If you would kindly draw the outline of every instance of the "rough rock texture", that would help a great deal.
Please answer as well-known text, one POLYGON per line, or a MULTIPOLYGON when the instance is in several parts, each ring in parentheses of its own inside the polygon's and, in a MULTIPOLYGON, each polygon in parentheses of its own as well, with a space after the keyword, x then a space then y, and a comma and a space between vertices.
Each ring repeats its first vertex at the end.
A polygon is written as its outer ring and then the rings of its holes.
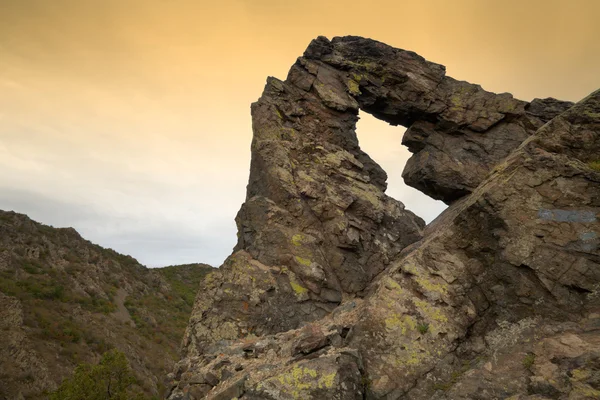
POLYGON ((384 194, 387 176, 383 170, 359 148, 355 133, 358 105, 338 80, 337 71, 331 68, 321 68, 307 60, 307 67, 316 73, 300 76, 299 67, 292 68, 288 81, 284 82, 269 77, 263 96, 252 106, 253 124, 252 161, 246 201, 237 216, 238 242, 234 253, 219 270, 206 280, 200 291, 206 295, 198 298, 192 324, 184 339, 185 347, 201 350, 220 340, 236 339, 245 335, 274 333, 296 328, 302 323, 323 317, 334 309, 347 296, 359 295, 404 247, 420 239, 424 222, 409 211, 404 210, 404 205, 384 194))
POLYGON ((537 99, 529 103, 515 99, 508 93, 496 94, 485 91, 479 86, 445 76, 445 67, 428 61, 412 52, 397 49, 376 41, 355 37, 334 38, 331 42, 321 36, 313 42, 291 70, 287 80, 305 89, 314 88, 326 105, 339 110, 357 107, 391 124, 409 127, 402 141, 414 154, 407 163, 403 176, 407 184, 449 204, 474 190, 486 176, 492 166, 505 157, 543 124, 568 108, 572 103, 549 99, 537 99))
POLYGON ((351 37, 314 40, 283 83, 270 77, 261 100, 253 105, 254 140, 248 197, 237 218, 240 236, 236 252, 204 282, 183 341, 184 356, 170 376, 169 399, 508 399, 600 399, 600 90, 574 105, 549 99, 525 103, 444 77, 443 68, 410 53, 369 40, 351 37), (404 139, 419 151, 406 168, 422 163, 424 191, 453 203, 439 218, 423 230, 420 221, 383 193, 385 173, 357 147, 354 128, 358 107, 390 122, 411 125, 404 139))
POLYGON ((141 390, 149 396, 161 396, 164 377, 178 358, 178 347, 192 307, 195 290, 199 282, 212 268, 206 265, 187 265, 148 270, 132 258, 92 244, 81 238, 73 228, 59 229, 39 224, 20 214, 0 211, 0 400, 47 398, 46 391, 52 391, 81 362, 97 362, 102 353, 114 347, 125 353, 140 383, 141 390))
MULTIPOLYGON (((596 295, 600 280, 599 224, 600 202, 600 173, 587 164, 597 159, 600 142, 600 91, 596 93, 544 126, 500 164, 472 194, 448 210, 431 226, 426 238, 386 271, 373 286, 352 342, 362 353, 368 368, 369 390, 375 398, 387 396, 419 399, 441 394, 439 389, 447 389, 446 398, 502 398, 527 393, 547 395, 542 385, 553 386, 557 398, 578 390, 572 376, 573 370, 581 368, 593 375, 598 366, 584 358, 596 359, 598 303, 596 295), (394 380, 393 376, 403 376, 402 381, 394 380)), ((586 388, 591 394, 599 388, 586 388)), ((571 393, 569 398, 581 398, 571 393)))

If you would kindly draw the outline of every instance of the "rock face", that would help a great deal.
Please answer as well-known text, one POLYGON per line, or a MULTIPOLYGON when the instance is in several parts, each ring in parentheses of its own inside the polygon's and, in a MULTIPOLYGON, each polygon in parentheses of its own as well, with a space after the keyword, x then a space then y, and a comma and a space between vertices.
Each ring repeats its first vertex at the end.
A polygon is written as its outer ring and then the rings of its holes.
POLYGON ((417 55, 367 39, 346 37, 314 40, 283 82, 270 77, 262 97, 252 107, 254 135, 248 197, 237 218, 240 239, 233 255, 201 287, 183 343, 184 356, 172 373, 169 399, 497 399, 600 399, 600 90, 575 105, 551 99, 524 102, 445 77, 443 67, 426 61, 417 55), (404 173, 406 181, 428 194, 453 204, 426 229, 422 221, 385 195, 385 174, 358 146, 354 132, 358 108, 390 123, 410 126, 403 139, 415 153, 404 173))
POLYGON ((95 363, 105 351, 115 347, 125 353, 139 381, 139 387, 149 396, 160 396, 164 377, 178 358, 178 346, 192 308, 195 290, 199 282, 212 268, 206 265, 187 265, 148 270, 132 258, 92 244, 80 237, 74 229, 58 229, 39 224, 20 214, 0 211, 0 399, 36 399, 47 398, 46 392, 54 390, 81 363, 95 363))
POLYGON ((201 351, 218 341, 234 339, 251 334, 269 334, 296 328, 305 322, 320 318, 331 312, 346 297, 360 295, 377 274, 383 271, 402 249, 421 238, 424 221, 405 209, 403 204, 385 195, 387 175, 370 157, 360 150, 355 132, 355 125, 358 119, 358 104, 346 91, 333 68, 320 66, 307 60, 306 65, 315 75, 294 66, 286 83, 269 77, 263 96, 252 106, 253 124, 252 160, 246 201, 236 217, 239 239, 234 253, 219 270, 206 280, 200 291, 206 294, 198 299, 190 328, 184 339, 185 345, 201 351))
POLYGON ((445 76, 445 67, 427 61, 415 53, 394 48, 379 42, 358 37, 334 38, 331 42, 322 37, 314 40, 290 72, 288 82, 304 84, 304 89, 311 83, 326 105, 338 109, 356 106, 380 119, 395 125, 409 127, 402 141, 414 155, 409 159, 403 174, 406 183, 433 197, 449 204, 474 190, 486 176, 492 166, 505 157, 543 124, 568 108, 572 103, 549 99, 537 99, 530 103, 514 99, 509 93, 496 94, 485 91, 479 86, 445 76), (349 105, 339 100, 350 96, 349 105))

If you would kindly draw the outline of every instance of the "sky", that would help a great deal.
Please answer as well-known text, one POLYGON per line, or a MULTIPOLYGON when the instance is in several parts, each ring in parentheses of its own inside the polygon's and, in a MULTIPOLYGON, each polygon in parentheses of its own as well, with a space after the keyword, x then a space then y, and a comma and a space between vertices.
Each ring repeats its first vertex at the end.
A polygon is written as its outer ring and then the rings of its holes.
MULTIPOLYGON (((198 262, 219 266, 230 253, 236 241, 235 215, 244 199, 249 170, 251 131, 250 104, 259 98, 268 75, 284 79, 288 70, 315 36, 358 35, 372 38, 399 48, 415 51, 429 60, 446 66, 448 76, 480 84, 488 91, 508 92, 523 100, 548 96, 576 102, 600 86, 600 1, 594 0, 468 0, 408 1, 300 0, 0 0, 0 209, 21 212, 42 223, 59 227, 72 226, 88 240, 133 256, 149 267, 198 262)), ((401 173, 409 154, 401 144, 404 127, 392 127, 363 113, 356 129, 361 147, 389 173, 388 193, 429 222, 445 207, 403 184, 401 173)))

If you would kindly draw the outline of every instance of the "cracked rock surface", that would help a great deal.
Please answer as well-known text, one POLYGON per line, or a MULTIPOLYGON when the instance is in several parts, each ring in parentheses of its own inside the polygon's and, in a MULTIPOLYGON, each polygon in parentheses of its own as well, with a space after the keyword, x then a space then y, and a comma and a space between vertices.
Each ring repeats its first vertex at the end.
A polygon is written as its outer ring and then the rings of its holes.
POLYGON ((409 52, 359 37, 316 38, 293 66, 285 82, 270 77, 262 97, 252 107, 253 125, 252 162, 247 198, 237 217, 239 240, 233 255, 202 284, 183 343, 183 357, 170 376, 168 399, 536 399, 600 399, 600 94, 599 90, 576 104, 549 99, 526 102, 484 91, 478 86, 444 77, 444 68, 409 52), (384 193, 386 176, 378 165, 359 149, 354 130, 359 108, 389 122, 409 126, 403 140, 415 154, 404 171, 408 183, 452 205, 429 226, 384 193))

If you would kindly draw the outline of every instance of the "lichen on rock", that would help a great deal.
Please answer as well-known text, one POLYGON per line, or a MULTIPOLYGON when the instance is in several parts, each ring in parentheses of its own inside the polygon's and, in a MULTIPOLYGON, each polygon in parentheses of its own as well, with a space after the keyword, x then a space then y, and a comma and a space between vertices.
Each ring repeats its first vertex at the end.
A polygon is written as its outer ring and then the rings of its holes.
MULTIPOLYGON (((550 99, 523 102, 507 94, 493 94, 476 85, 446 77, 444 67, 427 61, 416 54, 360 37, 316 38, 292 67, 285 81, 269 78, 262 96, 252 107, 254 136, 247 198, 236 219, 239 231, 237 248, 214 277, 206 280, 199 293, 183 346, 184 356, 176 369, 196 374, 214 373, 220 378, 203 394, 212 399, 235 382, 241 399, 489 399, 594 398, 598 392, 600 305, 600 176, 593 166, 600 153, 600 90, 576 104, 550 99), (429 226, 386 194, 386 173, 359 148, 354 129, 359 109, 390 123, 408 126, 403 140, 414 154, 403 173, 408 184, 452 205, 429 226), (271 135, 288 130, 294 135, 271 135)), ((184 374, 172 381, 170 399, 190 398, 195 384, 184 374)))

